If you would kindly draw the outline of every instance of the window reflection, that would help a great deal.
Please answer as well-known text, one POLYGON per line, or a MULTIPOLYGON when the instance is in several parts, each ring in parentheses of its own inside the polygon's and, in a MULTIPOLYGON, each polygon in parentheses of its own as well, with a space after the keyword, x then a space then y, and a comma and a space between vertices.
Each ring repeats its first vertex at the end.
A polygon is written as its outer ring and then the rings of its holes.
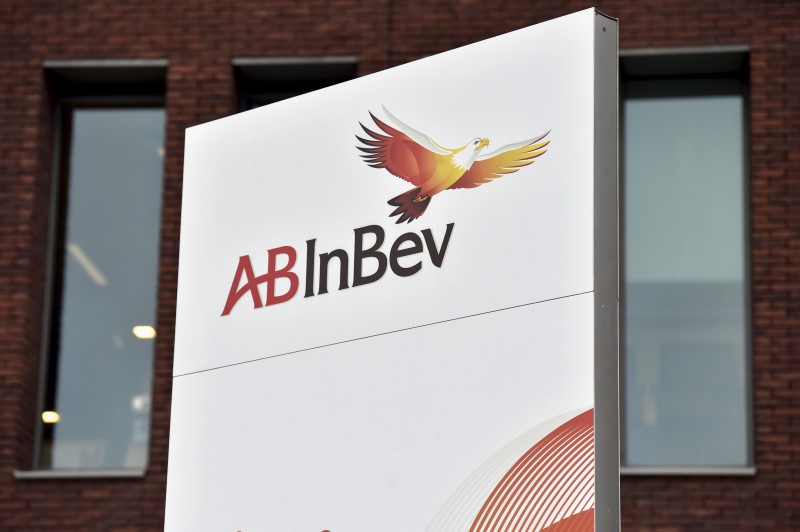
POLYGON ((147 455, 154 336, 136 337, 134 327, 155 327, 165 113, 159 108, 74 108, 68 115, 71 127, 65 183, 62 189, 62 224, 60 297, 55 302, 51 354, 44 410, 57 413, 58 421, 44 424, 39 467, 47 469, 145 468, 147 455))
POLYGON ((625 462, 633 466, 725 466, 748 465, 746 385, 745 259, 743 95, 738 82, 715 80, 650 80, 629 82, 624 105, 626 329, 625 374, 625 462))

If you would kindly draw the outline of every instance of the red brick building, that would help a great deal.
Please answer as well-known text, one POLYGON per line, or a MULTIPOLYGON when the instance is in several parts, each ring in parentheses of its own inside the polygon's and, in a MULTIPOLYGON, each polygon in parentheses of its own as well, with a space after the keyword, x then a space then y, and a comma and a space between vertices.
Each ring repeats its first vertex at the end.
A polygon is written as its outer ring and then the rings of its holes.
MULTIPOLYGON (((364 75, 589 7, 586 3, 438 1, 428 2, 289 1, 189 2, 71 1, 57 2, 7 0, 0 5, 0 384, 0 530, 155 530, 163 527, 169 433, 172 359, 179 239, 184 129, 258 104, 357 75, 364 75), (146 105, 163 108, 166 116, 158 253, 156 311, 148 433, 143 470, 94 469, 82 471, 52 469, 38 454, 47 435, 40 419, 49 379, 42 361, 51 357, 50 330, 64 245, 58 236, 67 206, 58 196, 55 175, 63 174, 63 115, 59 104, 77 97, 148 97, 146 105)), ((800 263, 800 76, 800 3, 791 1, 736 2, 638 1, 599 2, 595 7, 620 19, 621 73, 631 79, 736 79, 741 87, 744 125, 743 286, 744 389, 742 459, 739 464, 690 467, 644 467, 623 455, 621 506, 623 528, 670 530, 800 530, 800 263)), ((634 402, 623 397, 623 410, 634 402)))

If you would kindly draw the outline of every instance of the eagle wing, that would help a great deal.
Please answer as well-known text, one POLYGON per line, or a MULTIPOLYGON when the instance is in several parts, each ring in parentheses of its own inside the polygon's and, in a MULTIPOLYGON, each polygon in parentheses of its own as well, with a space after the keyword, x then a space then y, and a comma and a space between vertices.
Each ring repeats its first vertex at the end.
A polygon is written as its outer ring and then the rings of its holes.
POLYGON ((549 140, 540 142, 549 132, 549 131, 538 137, 517 143, 504 146, 495 151, 478 157, 467 172, 462 175, 449 189, 463 188, 473 188, 489 182, 504 175, 518 171, 522 167, 532 164, 534 159, 547 152, 543 148, 549 144, 549 140))
POLYGON ((363 145, 356 147, 365 154, 360 155, 369 166, 376 168, 385 168, 391 173, 419 187, 435 173, 440 158, 446 157, 450 152, 441 147, 427 136, 403 124, 386 111, 393 121, 398 122, 398 126, 409 131, 403 131, 390 126, 377 118, 370 112, 371 117, 382 133, 375 132, 360 124, 368 138, 356 137, 363 145))

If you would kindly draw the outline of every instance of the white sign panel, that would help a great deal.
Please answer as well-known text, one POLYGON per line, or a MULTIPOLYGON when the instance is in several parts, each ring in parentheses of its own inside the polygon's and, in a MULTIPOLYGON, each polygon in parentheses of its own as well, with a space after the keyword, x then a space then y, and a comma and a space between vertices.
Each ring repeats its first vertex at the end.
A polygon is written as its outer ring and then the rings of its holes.
POLYGON ((616 84, 616 58, 616 22, 589 10, 276 104, 187 130, 166 523, 168 530, 389 531, 592 530, 616 526, 616 84))

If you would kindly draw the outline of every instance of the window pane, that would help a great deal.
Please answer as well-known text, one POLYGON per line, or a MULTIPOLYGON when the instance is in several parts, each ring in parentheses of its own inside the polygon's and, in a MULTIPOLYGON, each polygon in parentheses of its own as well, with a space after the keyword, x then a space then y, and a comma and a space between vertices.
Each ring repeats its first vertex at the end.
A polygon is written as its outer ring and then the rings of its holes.
MULTIPOLYGON (((51 362, 51 405, 60 418, 56 424, 46 425, 40 465, 45 468, 143 468, 147 461, 153 346, 154 339, 136 337, 134 326, 155 327, 155 320, 165 115, 163 109, 143 108, 74 109, 66 193, 62 294, 51 362)), ((137 329, 138 336, 148 336, 149 329, 137 329)))
POLYGON ((748 464, 747 430, 744 236, 743 95, 732 80, 727 88, 719 81, 645 81, 628 83, 624 107, 625 203, 626 343, 625 460, 628 466, 731 466, 748 464))

